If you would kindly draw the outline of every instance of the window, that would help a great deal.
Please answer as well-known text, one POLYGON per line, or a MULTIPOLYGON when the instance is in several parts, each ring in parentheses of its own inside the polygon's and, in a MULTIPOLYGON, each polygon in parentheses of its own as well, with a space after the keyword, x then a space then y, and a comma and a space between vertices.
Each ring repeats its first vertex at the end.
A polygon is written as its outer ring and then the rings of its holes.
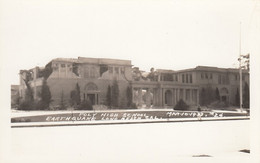
POLYGON ((226 80, 225 76, 222 76, 221 79, 222 79, 221 83, 224 84, 226 84, 226 80))
POLYGON ((95 68, 93 67, 91 67, 90 72, 90 77, 93 78, 95 77, 95 68))
POLYGON ((173 77, 173 81, 178 81, 177 74, 173 74, 172 79, 173 77))
POLYGON ((214 78, 213 77, 211 72, 210 75, 210 79, 214 78))
POLYGON ((186 74, 186 83, 190 82, 189 81, 188 78, 188 74, 186 74))
POLYGON ((185 82, 184 75, 183 73, 182 75, 182 83, 184 83, 185 82))
POLYGON ((192 74, 190 74, 190 83, 192 83, 192 74))
POLYGON ((64 68, 65 68, 65 64, 61 64, 61 67, 64 68))
POLYGON ((204 75, 205 74, 201 73, 201 79, 204 79, 204 75))
POLYGON ((115 73, 118 74, 119 74, 119 67, 115 67, 115 73))
POLYGON ((109 68, 109 73, 113 73, 113 67, 109 67, 108 70, 109 68))
POLYGON ((185 95, 186 93, 186 101, 190 101, 190 91, 191 90, 187 89, 185 95))
POLYGON ((206 72, 205 77, 207 80, 208 78, 208 74, 206 72))
POLYGON ((119 69, 121 70, 121 74, 124 74, 125 70, 125 69, 126 68, 122 67, 119 69))
POLYGON ((221 75, 218 75, 218 84, 221 84, 221 75))

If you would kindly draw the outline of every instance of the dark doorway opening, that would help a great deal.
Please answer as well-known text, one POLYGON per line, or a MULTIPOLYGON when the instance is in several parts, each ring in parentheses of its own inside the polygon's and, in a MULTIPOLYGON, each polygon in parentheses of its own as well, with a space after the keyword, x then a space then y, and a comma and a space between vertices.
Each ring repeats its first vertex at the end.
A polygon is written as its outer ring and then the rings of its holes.
POLYGON ((92 103, 90 104, 95 105, 95 94, 87 94, 87 99, 92 103))
POLYGON ((227 101, 227 97, 226 96, 222 96, 222 98, 221 98, 223 102, 226 102, 227 101))
POLYGON ((172 106, 170 105, 174 105, 173 104, 172 92, 169 90, 168 89, 165 93, 165 105, 172 106))

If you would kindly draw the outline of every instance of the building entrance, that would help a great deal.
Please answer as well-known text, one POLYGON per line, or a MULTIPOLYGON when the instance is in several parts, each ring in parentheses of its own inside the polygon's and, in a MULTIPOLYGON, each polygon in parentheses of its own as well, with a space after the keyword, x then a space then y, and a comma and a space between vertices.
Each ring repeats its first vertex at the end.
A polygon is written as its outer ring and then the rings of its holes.
POLYGON ((174 105, 173 104, 173 96, 171 91, 169 90, 168 89, 165 93, 165 105, 170 106, 174 105))
POLYGON ((95 94, 87 94, 87 99, 92 103, 90 104, 95 105, 95 94))
POLYGON ((90 101, 92 105, 98 105, 99 103, 99 94, 100 90, 99 92, 97 85, 91 82, 89 83, 85 86, 84 93, 84 97, 83 95, 84 99, 82 100, 88 100, 90 101))

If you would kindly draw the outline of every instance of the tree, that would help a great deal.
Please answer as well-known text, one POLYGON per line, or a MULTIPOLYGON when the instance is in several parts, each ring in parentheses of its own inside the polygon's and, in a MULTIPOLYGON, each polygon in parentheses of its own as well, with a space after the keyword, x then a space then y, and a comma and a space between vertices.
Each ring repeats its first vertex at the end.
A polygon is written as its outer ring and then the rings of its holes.
POLYGON ((51 99, 51 93, 48 85, 47 84, 46 80, 43 80, 43 82, 41 94, 41 101, 43 105, 43 107, 44 109, 49 108, 49 104, 50 104, 52 100, 51 99))
MULTIPOLYGON (((151 67, 150 72, 147 77, 149 79, 151 80, 149 81, 156 81, 157 79, 156 72, 155 72, 153 67, 152 69, 151 67)), ((172 75, 171 76, 172 78, 172 75)))
POLYGON ((24 74, 23 78, 22 78, 27 88, 26 87, 25 94, 25 101, 32 101, 30 102, 34 101, 32 88, 31 87, 29 83, 30 80, 31 82, 32 78, 32 71, 25 70, 21 70, 20 73, 21 74, 23 75, 24 74))
POLYGON ((64 103, 64 94, 62 89, 61 95, 60 108, 60 110, 65 110, 66 108, 65 104, 64 103))
POLYGON ((117 80, 114 80, 113 83, 111 91, 111 104, 113 108, 117 108, 119 103, 119 88, 117 80))
POLYGON ((78 83, 77 83, 74 91, 73 89, 70 94, 71 98, 71 106, 76 106, 74 105, 79 106, 81 102, 80 93, 80 88, 78 83))
POLYGON ((70 93, 71 102, 71 106, 75 106, 76 104, 76 90, 72 90, 70 93))
POLYGON ((111 107, 111 97, 112 99, 111 94, 111 87, 109 84, 107 91, 106 99, 107 105, 110 109, 111 107))
POLYGON ((246 81, 244 87, 243 93, 244 91, 243 98, 243 107, 245 108, 249 108, 250 106, 250 98, 249 87, 246 81))
POLYGON ((219 90, 216 86, 215 97, 215 99, 219 101, 220 101, 220 95, 219 90))
POLYGON ((204 106, 207 105, 208 105, 215 101, 217 98, 220 99, 219 94, 219 92, 217 88, 215 92, 214 91, 211 86, 207 86, 206 88, 202 88, 202 90, 200 92, 200 105, 204 106))
POLYGON ((133 100, 132 93, 132 88, 133 87, 129 86, 128 85, 126 93, 127 101, 127 107, 131 107, 132 103, 132 98, 133 100))
POLYGON ((250 54, 249 53, 247 54, 242 56, 242 62, 243 60, 242 65, 243 65, 242 68, 244 68, 249 71, 250 69, 250 54))
POLYGON ((33 102, 34 101, 33 92, 31 87, 28 83, 28 85, 25 91, 25 101, 29 101, 33 102))
POLYGON ((80 93, 80 88, 78 82, 76 85, 76 102, 78 106, 81 102, 80 93))

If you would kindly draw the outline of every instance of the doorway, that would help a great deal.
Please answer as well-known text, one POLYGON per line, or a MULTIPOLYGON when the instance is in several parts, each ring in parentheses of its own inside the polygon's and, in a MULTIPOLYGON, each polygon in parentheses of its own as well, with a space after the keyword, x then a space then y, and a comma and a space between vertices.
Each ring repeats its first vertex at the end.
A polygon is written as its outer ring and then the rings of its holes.
POLYGON ((174 105, 173 104, 173 99, 172 92, 169 90, 168 89, 165 93, 165 105, 170 106, 174 105))

